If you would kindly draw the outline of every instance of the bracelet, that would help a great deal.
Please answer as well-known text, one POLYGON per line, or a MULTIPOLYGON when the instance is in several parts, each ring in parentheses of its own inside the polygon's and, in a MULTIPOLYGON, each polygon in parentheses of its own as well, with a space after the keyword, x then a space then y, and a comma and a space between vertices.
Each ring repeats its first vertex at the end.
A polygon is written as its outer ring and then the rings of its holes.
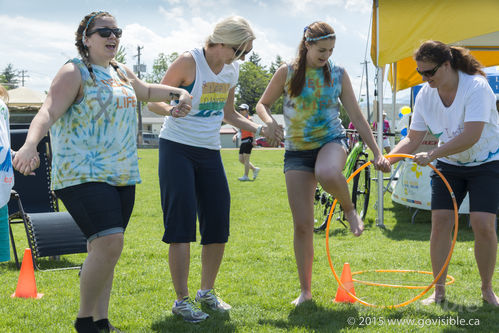
POLYGON ((258 127, 255 133, 255 136, 260 136, 261 130, 262 132, 263 125, 262 125, 258 126, 258 127))

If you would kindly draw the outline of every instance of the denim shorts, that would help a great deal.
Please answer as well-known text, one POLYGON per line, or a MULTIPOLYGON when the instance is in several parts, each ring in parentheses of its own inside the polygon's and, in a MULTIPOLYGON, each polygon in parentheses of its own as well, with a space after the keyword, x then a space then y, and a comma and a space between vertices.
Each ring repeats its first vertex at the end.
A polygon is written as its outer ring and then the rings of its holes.
MULTIPOLYGON (((290 170, 298 170, 305 171, 313 173, 315 172, 315 165, 318 154, 324 145, 322 147, 310 150, 292 151, 286 149, 284 156, 284 173, 290 170)), ((338 137, 327 143, 333 142, 339 144, 348 152, 348 145, 346 137, 338 137)))
POLYGON ((135 198, 135 185, 127 186, 115 186, 102 182, 89 182, 60 189, 55 191, 57 196, 61 199, 67 209, 89 242, 96 238, 112 234, 124 232, 128 224, 133 209, 135 198))
MULTIPOLYGON (((470 212, 486 212, 496 214, 499 206, 499 161, 494 161, 471 167, 451 165, 437 160, 436 169, 442 173, 447 180, 455 195, 458 206, 462 203, 467 193, 469 193, 470 212)), ((453 202, 448 190, 441 178, 432 170, 431 177, 432 193, 431 206, 431 210, 438 209, 453 210, 453 202)))

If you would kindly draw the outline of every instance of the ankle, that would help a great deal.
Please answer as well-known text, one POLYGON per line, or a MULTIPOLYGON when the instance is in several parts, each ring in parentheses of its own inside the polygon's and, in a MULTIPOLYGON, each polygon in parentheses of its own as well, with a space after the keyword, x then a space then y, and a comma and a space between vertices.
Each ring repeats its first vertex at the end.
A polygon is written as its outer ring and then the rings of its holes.
POLYGON ((77 317, 75 322, 74 325, 75 328, 78 333, 98 333, 99 331, 93 320, 93 317, 77 317))

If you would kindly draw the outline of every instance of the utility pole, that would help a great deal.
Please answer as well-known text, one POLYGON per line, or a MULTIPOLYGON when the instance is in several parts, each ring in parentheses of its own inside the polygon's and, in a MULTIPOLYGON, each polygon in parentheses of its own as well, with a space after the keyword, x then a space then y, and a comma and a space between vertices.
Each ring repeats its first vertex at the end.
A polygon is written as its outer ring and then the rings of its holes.
POLYGON ((24 86, 24 82, 25 82, 24 78, 26 77, 30 77, 27 75, 26 76, 27 71, 26 70, 22 70, 19 72, 21 73, 16 76, 21 76, 21 84, 23 88, 24 86))
POLYGON ((368 72, 368 68, 367 66, 368 62, 367 60, 362 63, 363 64, 365 65, 366 79, 366 87, 367 111, 368 123, 371 124, 371 116, 370 107, 369 94, 369 90, 368 85, 369 87, 368 72))
MULTIPOLYGON (((143 143, 142 130, 142 123, 141 106, 141 102, 137 100, 138 125, 138 131, 137 144, 140 145, 143 143)), ((141 51, 144 47, 137 46, 137 56, 136 54, 137 60, 137 65, 136 72, 139 79, 141 79, 141 74, 142 66, 140 61, 141 51)))

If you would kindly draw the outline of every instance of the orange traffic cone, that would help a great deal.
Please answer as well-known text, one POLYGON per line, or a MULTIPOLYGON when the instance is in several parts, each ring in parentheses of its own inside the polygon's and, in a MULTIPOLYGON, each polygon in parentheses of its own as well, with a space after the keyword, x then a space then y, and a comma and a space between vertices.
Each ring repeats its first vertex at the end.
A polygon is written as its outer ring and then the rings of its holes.
POLYGON ((37 293, 36 283, 35 279, 33 262, 32 258, 31 249, 27 248, 25 251, 23 259, 19 277, 17 287, 15 293, 11 295, 11 297, 34 298, 40 299, 44 294, 37 293))
MULTIPOLYGON (((349 292, 355 296, 354 284, 352 280, 352 277, 350 268, 349 263, 344 263, 343 270, 341 274, 340 280, 343 285, 349 292)), ((340 286, 339 286, 337 290, 334 302, 346 302, 353 303, 357 301, 352 297, 340 286)))

